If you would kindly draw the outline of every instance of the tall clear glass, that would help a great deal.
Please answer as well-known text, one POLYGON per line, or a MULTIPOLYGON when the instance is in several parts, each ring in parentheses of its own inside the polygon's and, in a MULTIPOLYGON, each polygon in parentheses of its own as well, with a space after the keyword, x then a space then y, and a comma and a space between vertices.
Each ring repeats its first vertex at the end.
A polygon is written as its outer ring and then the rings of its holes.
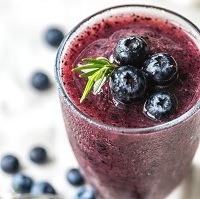
POLYGON ((162 199, 170 193, 181 181, 187 172, 199 144, 200 110, 200 100, 188 111, 176 119, 166 123, 157 126, 146 128, 127 128, 110 126, 90 118, 82 112, 72 103, 68 94, 64 87, 61 76, 61 61, 65 51, 69 48, 73 39, 83 31, 87 27, 108 16, 124 13, 144 14, 148 16, 153 16, 166 19, 183 27, 190 35, 200 48, 200 33, 197 27, 185 18, 175 13, 168 10, 156 7, 143 5, 124 5, 106 9, 99 12, 94 15, 89 17, 76 26, 64 39, 58 51, 55 68, 55 74, 59 92, 63 116, 67 134, 73 150, 82 171, 86 179, 99 193, 104 199, 162 199))

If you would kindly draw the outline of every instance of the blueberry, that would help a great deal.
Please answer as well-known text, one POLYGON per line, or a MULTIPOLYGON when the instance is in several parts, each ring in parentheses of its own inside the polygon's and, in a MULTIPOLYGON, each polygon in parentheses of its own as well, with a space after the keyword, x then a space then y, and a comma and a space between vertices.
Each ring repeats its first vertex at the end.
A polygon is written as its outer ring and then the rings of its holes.
POLYGON ((47 182, 41 182, 37 183, 34 183, 31 189, 30 193, 33 195, 48 194, 56 194, 56 192, 54 188, 53 189, 52 185, 47 182))
POLYGON ((62 31, 56 28, 51 28, 47 30, 45 34, 45 39, 48 44, 54 47, 58 47, 63 39, 64 37, 64 35, 62 31))
POLYGON ((25 193, 29 193, 32 185, 33 184, 33 180, 29 177, 23 174, 19 173, 18 173, 14 175, 13 180, 13 185, 12 183, 13 188, 16 193, 21 193, 21 194, 25 193))
POLYGON ((69 183, 76 186, 80 185, 84 183, 84 179, 79 169, 73 168, 74 169, 70 169, 67 173, 67 179, 69 183))
POLYGON ((31 160, 35 163, 40 164, 45 163, 47 160, 47 154, 46 150, 42 147, 34 147, 30 152, 29 157, 30 155, 30 160, 31 160))
POLYGON ((78 188, 78 189, 75 195, 74 199, 94 199, 96 198, 96 194, 94 190, 91 188, 85 187, 82 187, 78 188))
POLYGON ((151 95, 146 101, 144 105, 144 113, 149 117, 156 120, 161 120, 169 118, 177 109, 177 104, 178 106, 177 100, 175 95, 169 92, 165 91, 160 91, 151 95))
POLYGON ((121 102, 126 104, 131 103, 134 101, 137 101, 144 97, 144 96, 146 93, 147 86, 146 82, 146 78, 142 71, 141 70, 134 67, 124 66, 122 66, 115 70, 110 79, 110 87, 113 94, 114 98, 121 102))
POLYGON ((14 172, 18 171, 19 167, 19 162, 17 158, 15 156, 11 155, 6 155, 2 158, 1 163, 1 169, 5 172, 10 174, 12 173, 16 173, 14 172))
POLYGON ((145 60, 149 52, 149 48, 146 42, 141 38, 134 36, 130 36, 120 39, 114 50, 113 55, 114 59, 118 64, 122 65, 126 65, 137 66, 142 67, 142 64, 145 60))
POLYGON ((32 77, 31 80, 32 86, 36 89, 42 91, 48 89, 50 86, 50 81, 48 77, 45 73, 41 72, 35 72, 32 77))
POLYGON ((165 87, 170 85, 177 79, 178 75, 178 67, 176 62, 173 57, 166 53, 159 53, 151 56, 146 60, 144 64, 143 69, 148 75, 155 85, 162 87, 164 86, 165 87))

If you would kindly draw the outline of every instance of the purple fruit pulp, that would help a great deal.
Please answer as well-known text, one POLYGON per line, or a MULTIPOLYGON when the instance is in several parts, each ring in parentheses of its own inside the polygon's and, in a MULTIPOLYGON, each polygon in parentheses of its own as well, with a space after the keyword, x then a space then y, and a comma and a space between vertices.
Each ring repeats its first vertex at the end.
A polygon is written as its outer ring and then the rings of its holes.
POLYGON ((177 96, 179 107, 178 112, 168 119, 170 120, 174 119, 183 114, 195 104, 199 98, 199 86, 200 78, 199 74, 200 70, 200 54, 199 50, 192 40, 184 31, 167 21, 163 21, 156 18, 151 18, 135 16, 121 17, 122 16, 104 20, 87 29, 74 41, 69 54, 67 53, 65 58, 63 60, 63 80, 65 84, 65 87, 73 103, 83 112, 94 119, 110 125, 121 127, 131 127, 135 128, 155 126, 159 123, 151 120, 144 115, 142 109, 143 101, 139 103, 134 103, 128 106, 124 106, 118 103, 114 100, 107 83, 97 95, 90 94, 88 98, 84 103, 80 104, 79 101, 84 89, 86 83, 86 79, 82 79, 78 77, 79 74, 71 72, 72 67, 76 67, 80 63, 82 58, 88 57, 93 58, 103 56, 108 58, 112 55, 113 49, 120 38, 129 35, 134 35, 139 36, 146 41, 150 48, 150 54, 163 52, 168 53, 174 57, 179 67, 179 78, 173 85, 167 89, 173 92, 177 96))
POLYGON ((121 15, 110 17, 102 20, 85 30, 75 38, 65 53, 61 61, 62 69, 62 78, 65 89, 70 99, 81 112, 87 115, 88 119, 80 115, 80 113, 71 106, 66 105, 65 97, 61 97, 62 110, 65 124, 69 139, 81 169, 87 181, 94 186, 103 198, 108 199, 162 199, 168 194, 180 183, 188 169, 199 143, 199 129, 200 123, 199 119, 200 113, 198 112, 194 115, 175 125, 164 129, 146 130, 145 133, 141 131, 125 132, 121 129, 107 128, 103 125, 99 125, 89 120, 92 118, 105 124, 121 127, 130 127, 135 128, 151 127, 162 123, 147 118, 142 112, 142 102, 136 103, 125 107, 114 100, 110 91, 108 84, 104 85, 101 91, 96 95, 91 94, 82 104, 79 103, 85 84, 85 80, 79 78, 77 74, 71 72, 71 69, 79 64, 84 57, 97 57, 101 56, 110 57, 117 42, 121 38, 128 35, 134 35, 142 37, 149 45, 151 54, 161 52, 170 53, 176 60, 179 67, 179 79, 168 89, 176 94, 179 105, 178 112, 172 116, 169 120, 175 119, 190 109, 199 99, 199 89, 200 75, 199 77, 200 55, 199 48, 184 30, 166 20, 135 15, 121 15))

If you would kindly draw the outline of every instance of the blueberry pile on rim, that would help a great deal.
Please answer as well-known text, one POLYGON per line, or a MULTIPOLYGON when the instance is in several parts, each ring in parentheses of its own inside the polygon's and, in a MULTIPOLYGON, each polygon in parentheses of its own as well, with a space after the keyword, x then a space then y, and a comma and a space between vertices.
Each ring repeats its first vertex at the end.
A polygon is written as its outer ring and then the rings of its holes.
POLYGON ((114 50, 114 62, 117 63, 118 67, 112 74, 110 78, 110 88, 115 99, 125 104, 132 103, 141 99, 145 99, 143 110, 146 116, 152 119, 159 120, 163 120, 169 118, 177 109, 177 101, 176 96, 168 91, 165 91, 165 88, 171 86, 178 77, 178 68, 177 64, 175 60, 172 56, 167 53, 159 53, 151 55, 149 53, 149 48, 146 42, 141 38, 134 36, 130 36, 123 38, 119 41, 114 50), (149 84, 155 88, 156 92, 150 93, 148 89, 149 84))

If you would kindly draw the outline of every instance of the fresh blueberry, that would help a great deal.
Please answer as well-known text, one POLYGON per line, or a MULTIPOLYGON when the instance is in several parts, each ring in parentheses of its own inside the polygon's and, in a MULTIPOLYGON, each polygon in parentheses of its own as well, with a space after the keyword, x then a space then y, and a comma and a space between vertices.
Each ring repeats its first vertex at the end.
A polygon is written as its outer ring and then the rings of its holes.
POLYGON ((41 182, 37 183, 34 183, 31 189, 30 193, 33 195, 48 194, 56 194, 56 192, 54 188, 53 189, 52 185, 47 182, 41 182))
POLYGON ((32 86, 36 89, 42 91, 48 89, 50 86, 50 81, 48 77, 45 73, 41 72, 35 72, 32 77, 31 80, 32 86))
POLYGON ((12 183, 13 188, 16 193, 21 193, 21 194, 25 193, 29 193, 33 183, 33 180, 29 177, 20 173, 16 173, 18 174, 15 174, 13 180, 13 185, 12 183))
POLYGON ((177 109, 177 104, 178 106, 177 100, 174 94, 171 93, 166 91, 159 91, 150 96, 146 101, 144 105, 144 113, 149 117, 156 120, 161 120, 169 118, 177 109))
POLYGON ((145 60, 149 52, 149 48, 146 42, 141 38, 134 36, 129 36, 124 38, 123 38, 120 40, 119 41, 115 48, 113 53, 114 59, 118 64, 123 65, 129 65, 133 66, 142 67, 142 64, 145 60))
POLYGON ((123 67, 120 67, 116 70, 114 72, 111 76, 110 81, 110 87, 113 94, 114 98, 121 102, 126 104, 131 103, 134 101, 138 101, 139 99, 143 98, 146 93, 147 86, 146 82, 146 78, 142 71, 141 70, 134 67, 125 66, 121 66, 123 67))
POLYGON ((76 186, 80 185, 84 183, 84 179, 79 169, 75 168, 71 169, 67 172, 67 179, 69 183, 76 186))
POLYGON ((17 158, 15 156, 11 155, 6 155, 2 158, 1 163, 1 169, 5 172, 10 174, 12 173, 16 173, 14 172, 18 171, 19 167, 19 162, 17 158))
POLYGON ((74 199, 94 199, 96 198, 96 194, 94 190, 91 188, 85 187, 82 187, 78 188, 78 189, 75 195, 74 199))
POLYGON ((45 39, 48 44, 54 47, 58 47, 63 39, 64 37, 64 35, 62 31, 56 28, 51 28, 47 30, 45 35, 45 39))
POLYGON ((146 60, 144 64, 143 69, 147 74, 156 86, 165 87, 170 85, 177 79, 178 75, 178 67, 176 62, 173 57, 166 53, 159 53, 151 56, 146 60))
POLYGON ((30 152, 29 157, 30 155, 30 160, 31 160, 35 163, 40 164, 45 163, 47 160, 47 154, 46 150, 42 147, 34 147, 30 152))

